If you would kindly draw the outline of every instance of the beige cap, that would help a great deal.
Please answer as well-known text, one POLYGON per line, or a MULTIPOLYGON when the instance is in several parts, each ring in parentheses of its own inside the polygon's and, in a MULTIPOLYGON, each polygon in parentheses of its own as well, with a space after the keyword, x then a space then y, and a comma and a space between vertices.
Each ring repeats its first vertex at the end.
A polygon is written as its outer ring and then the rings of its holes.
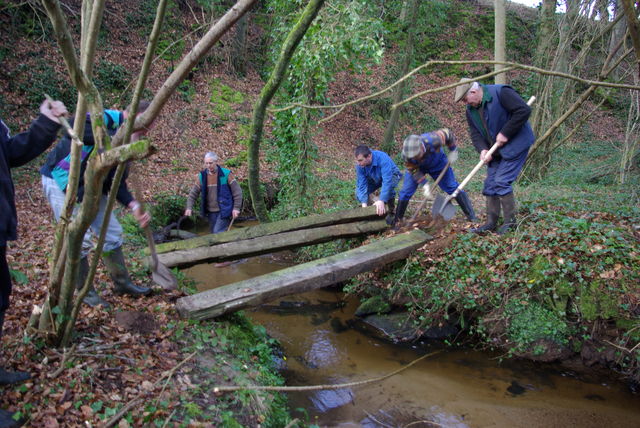
POLYGON ((471 87, 473 80, 468 78, 461 78, 459 82, 460 83, 464 83, 458 86, 457 86, 455 91, 454 102, 459 102, 466 94, 471 87))

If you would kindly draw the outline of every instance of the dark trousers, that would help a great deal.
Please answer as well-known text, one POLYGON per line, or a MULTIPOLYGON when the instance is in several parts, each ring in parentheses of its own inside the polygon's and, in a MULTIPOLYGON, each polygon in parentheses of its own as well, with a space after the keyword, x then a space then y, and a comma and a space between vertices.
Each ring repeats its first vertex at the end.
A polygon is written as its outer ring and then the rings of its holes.
POLYGON ((2 333, 4 321, 5 313, 9 307, 10 301, 10 296, 12 289, 11 277, 10 276, 8 264, 6 258, 6 245, 0 245, 0 338, 2 337, 2 333))
POLYGON ((10 276, 8 264, 6 258, 6 252, 7 248, 6 245, 0 245, 0 312, 5 312, 9 307, 10 301, 10 297, 12 289, 11 277, 10 276))
POLYGON ((231 217, 226 218, 222 218, 219 214, 221 212, 210 212, 207 214, 210 227, 210 233, 214 234, 224 232, 228 229, 231 219, 231 217))
POLYGON ((513 192, 512 184, 518 177, 526 161, 528 150, 524 150, 515 158, 509 160, 502 158, 494 159, 487 165, 487 176, 484 183, 483 195, 488 196, 504 196, 513 192))

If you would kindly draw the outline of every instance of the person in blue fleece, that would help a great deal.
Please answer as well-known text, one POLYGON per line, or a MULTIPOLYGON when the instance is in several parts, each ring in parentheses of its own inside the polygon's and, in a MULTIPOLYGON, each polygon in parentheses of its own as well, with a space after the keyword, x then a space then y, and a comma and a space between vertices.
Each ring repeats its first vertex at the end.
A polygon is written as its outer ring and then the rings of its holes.
POLYGON ((388 224, 392 223, 395 206, 395 189, 398 184, 401 177, 400 171, 391 158, 384 152, 376 150, 372 150, 365 145, 361 145, 355 148, 354 154, 356 165, 356 197, 363 207, 373 204, 376 208, 376 213, 380 216, 387 214, 386 219, 388 224), (375 202, 372 194, 380 188, 380 194, 375 202))

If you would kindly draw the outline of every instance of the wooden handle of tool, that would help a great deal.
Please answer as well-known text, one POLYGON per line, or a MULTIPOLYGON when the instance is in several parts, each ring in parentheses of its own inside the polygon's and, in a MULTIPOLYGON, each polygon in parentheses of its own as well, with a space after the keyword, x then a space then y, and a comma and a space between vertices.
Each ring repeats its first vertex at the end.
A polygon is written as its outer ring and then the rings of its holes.
MULTIPOLYGON (((450 199, 455 198, 458 194, 477 172, 486 163, 481 159, 474 168, 460 184, 456 190, 451 195, 450 199)), ((498 142, 494 143, 485 156, 491 156, 499 147, 498 142)), ((532 96, 527 102, 527 106, 531 106, 535 100, 535 96, 532 96)))
MULTIPOLYGON (((134 196, 136 200, 140 205, 140 209, 143 214, 146 212, 145 206, 143 201, 137 174, 134 167, 131 167, 129 176, 129 180, 132 186, 134 196)), ((152 259, 152 271, 156 271, 158 264, 158 259, 156 251, 155 244, 150 227, 148 224, 143 228, 145 233, 152 259)))

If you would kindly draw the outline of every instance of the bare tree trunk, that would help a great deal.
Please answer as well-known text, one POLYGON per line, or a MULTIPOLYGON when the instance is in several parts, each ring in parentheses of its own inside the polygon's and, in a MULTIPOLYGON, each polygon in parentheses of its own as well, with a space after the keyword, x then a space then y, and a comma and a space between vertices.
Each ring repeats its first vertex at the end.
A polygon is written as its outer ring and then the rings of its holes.
MULTIPOLYGON (((590 0, 582 2, 578 0, 566 0, 567 14, 561 15, 557 38, 548 34, 553 30, 552 10, 556 3, 552 1, 545 2, 542 9, 540 41, 558 40, 555 49, 545 46, 540 46, 536 54, 536 60, 539 66, 563 73, 572 74, 577 76, 592 72, 594 63, 600 66, 599 76, 609 75, 612 70, 607 64, 612 64, 611 56, 601 50, 602 43, 596 43, 613 31, 616 21, 602 23, 589 20, 587 11, 595 7, 598 0, 590 0), (545 67, 545 56, 554 59, 545 67), (580 42, 580 48, 576 49, 575 44, 580 42), (569 56, 577 51, 575 57, 569 56), (584 13, 580 13, 581 7, 584 13)), ((580 94, 575 94, 576 82, 554 76, 540 77, 536 94, 538 101, 531 120, 535 135, 540 136, 530 152, 523 174, 530 179, 537 179, 544 175, 557 145, 557 141, 563 141, 566 128, 572 126, 570 121, 559 121, 559 117, 567 119, 578 109, 579 105, 595 92, 594 89, 588 88, 580 94)))
POLYGON ((638 75, 640 78, 640 23, 638 19, 638 11, 634 4, 635 4, 634 0, 620 0, 622 4, 627 21, 627 24, 632 41, 636 56, 636 63, 638 67, 638 75))
POLYGON ((553 41, 557 37, 555 12, 556 8, 556 0, 543 0, 540 12, 538 31, 535 54, 534 55, 534 64, 539 67, 543 68, 547 68, 550 59, 554 54, 552 47, 553 41))
MULTIPOLYGON (((614 62, 621 54, 621 41, 625 38, 627 26, 625 20, 620 20, 614 27, 609 42, 609 54, 614 62)), ((624 14, 621 3, 622 0, 614 0, 614 17, 618 17, 622 14, 624 14)), ((612 78, 616 79, 620 76, 616 69, 612 73, 612 78)))
POLYGON ((245 14, 237 23, 235 36, 233 40, 231 62, 234 72, 244 77, 246 70, 246 55, 247 51, 246 49, 247 31, 249 18, 249 14, 245 14))
MULTIPOLYGON (((417 17, 418 13, 418 0, 406 0, 402 9, 404 13, 403 30, 407 37, 401 67, 401 72, 400 76, 406 75, 408 72, 413 60, 417 17)), ((391 109, 389 121, 386 128, 381 147, 382 150, 391 153, 395 152, 394 139, 395 131, 402 107, 391 109)), ((399 103, 404 97, 407 80, 398 85, 394 94, 393 104, 399 103)))
MULTIPOLYGON (((506 39, 505 41, 506 25, 505 0, 494 0, 494 34, 495 39, 494 48, 494 55, 495 61, 506 61, 506 39)), ((507 78, 506 73, 502 73, 495 76, 495 84, 507 84, 507 78)), ((498 71, 504 69, 504 65, 500 64, 495 64, 495 70, 498 71)))
POLYGON ((248 183, 254 211, 261 222, 270 221, 260 187, 259 158, 260 143, 262 138, 265 112, 267 107, 286 75, 288 65, 295 50, 309 27, 324 4, 324 0, 310 0, 298 21, 285 40, 279 57, 267 82, 261 91, 260 95, 254 106, 250 135, 248 155, 248 183))
MULTIPOLYGON (((627 119, 627 123, 625 131, 625 138, 621 153, 619 173, 619 183, 624 184, 628 179, 629 174, 633 166, 633 162, 640 149, 640 93, 637 91, 630 91, 630 106, 627 119)), ((634 75, 634 84, 640 84, 640 78, 634 75)))

